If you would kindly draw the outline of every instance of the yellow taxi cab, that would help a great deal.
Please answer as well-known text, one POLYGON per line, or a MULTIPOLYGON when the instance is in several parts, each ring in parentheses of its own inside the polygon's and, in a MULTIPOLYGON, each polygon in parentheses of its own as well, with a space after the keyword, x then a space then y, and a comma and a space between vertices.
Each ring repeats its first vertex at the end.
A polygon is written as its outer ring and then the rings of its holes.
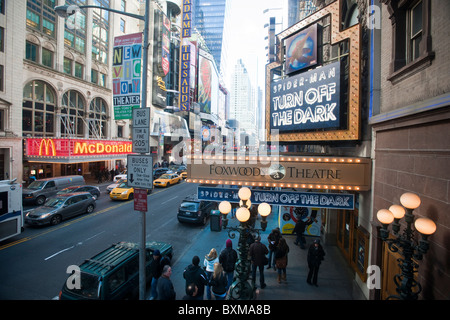
POLYGON ((118 184, 118 186, 111 190, 110 194, 110 198, 113 200, 130 200, 134 198, 134 189, 133 187, 129 187, 127 183, 127 180, 122 180, 122 182, 118 184))
POLYGON ((187 172, 185 171, 183 171, 180 175, 182 179, 186 179, 187 177, 187 172))
POLYGON ((162 175, 158 178, 159 179, 154 180, 153 185, 156 187, 166 187, 180 182, 182 179, 178 174, 174 173, 167 173, 162 175))

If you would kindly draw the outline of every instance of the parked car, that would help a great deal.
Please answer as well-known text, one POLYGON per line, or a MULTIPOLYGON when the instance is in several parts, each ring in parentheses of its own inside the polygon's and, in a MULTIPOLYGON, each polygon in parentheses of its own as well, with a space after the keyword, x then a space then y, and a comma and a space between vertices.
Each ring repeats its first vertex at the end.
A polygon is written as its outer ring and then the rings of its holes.
POLYGON ((106 189, 106 191, 108 194, 115 188, 120 184, 126 181, 126 179, 121 179, 116 182, 107 186, 106 189))
POLYGON ((96 199, 88 192, 78 192, 76 193, 70 193, 58 195, 48 198, 44 205, 28 211, 25 217, 25 223, 32 225, 42 225, 47 224, 54 225, 58 224, 63 220, 85 213, 92 213, 96 207, 96 199))
POLYGON ((134 198, 134 188, 129 186, 128 187, 127 180, 121 180, 124 182, 122 182, 110 192, 110 198, 113 200, 130 200, 134 198))
MULTIPOLYGON (((59 300, 114 300, 137 299, 139 295, 139 247, 137 243, 124 242, 120 242, 113 245, 79 265, 80 275, 80 286, 68 286, 70 278, 66 280, 59 295, 59 300)), ((150 257, 155 250, 159 250, 163 258, 167 257, 171 262, 173 254, 173 249, 171 245, 163 242, 146 242, 146 256, 151 258, 146 260, 146 282, 151 283, 150 267, 154 260, 150 257)))
POLYGON ((154 180, 159 178, 162 175, 168 172, 170 170, 167 168, 157 168, 153 170, 153 178, 154 180))
POLYGON ((180 174, 185 171, 187 171, 187 169, 186 165, 170 165, 169 167, 169 171, 173 172, 174 173, 180 174))
POLYGON ((180 174, 180 176, 183 178, 181 179, 186 179, 187 177, 187 171, 185 171, 180 174))
POLYGON ((74 186, 68 187, 62 190, 57 192, 57 194, 62 194, 78 192, 88 192, 96 199, 98 199, 100 196, 100 191, 99 187, 90 185, 85 185, 83 186, 74 186))
POLYGON ((56 177, 37 180, 31 183, 28 187, 22 190, 23 203, 34 203, 38 205, 44 204, 47 198, 56 195, 57 192, 67 187, 75 185, 75 186, 84 185, 85 181, 84 177, 80 175, 74 175, 72 176, 56 177))
POLYGON ((154 180, 153 185, 156 187, 166 187, 175 184, 179 183, 182 179, 178 174, 174 173, 166 173, 159 177, 158 179, 154 180))
POLYGON ((199 223, 200 224, 205 225, 208 218, 210 214, 211 210, 217 210, 218 206, 216 202, 201 200, 198 199, 196 194, 193 194, 186 197, 180 204, 177 216, 178 221, 181 222, 199 223))

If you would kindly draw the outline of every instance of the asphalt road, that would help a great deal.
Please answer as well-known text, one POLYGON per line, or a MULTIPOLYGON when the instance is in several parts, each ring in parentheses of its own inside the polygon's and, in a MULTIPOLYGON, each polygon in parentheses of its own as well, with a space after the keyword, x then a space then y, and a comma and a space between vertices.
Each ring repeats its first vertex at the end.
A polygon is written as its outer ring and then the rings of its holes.
MULTIPOLYGON (((102 196, 97 201, 97 208, 91 215, 83 215, 67 220, 56 226, 32 227, 26 225, 24 232, 20 235, 0 243, 0 300, 47 300, 56 298, 68 275, 66 272, 69 265, 78 265, 115 242, 126 241, 139 242, 141 213, 134 210, 133 201, 111 201, 105 191, 106 186, 102 186, 102 196)), ((173 245, 174 250, 173 263, 177 262, 181 253, 195 241, 196 235, 206 227, 188 224, 180 224, 177 220, 176 216, 179 204, 185 196, 196 192, 197 184, 182 183, 162 189, 155 189, 148 197, 148 211, 146 221, 147 241, 153 240, 167 242, 173 245)))

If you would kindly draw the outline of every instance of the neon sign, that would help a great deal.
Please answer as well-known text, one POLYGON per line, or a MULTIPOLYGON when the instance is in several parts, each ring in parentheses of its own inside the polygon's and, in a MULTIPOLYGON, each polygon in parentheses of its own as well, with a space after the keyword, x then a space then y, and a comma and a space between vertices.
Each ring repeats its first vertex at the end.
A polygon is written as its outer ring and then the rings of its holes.
POLYGON ((58 157, 83 156, 114 155, 124 155, 132 153, 132 141, 98 140, 74 139, 62 139, 40 138, 31 138, 25 140, 26 146, 26 156, 51 157, 49 158, 58 157))

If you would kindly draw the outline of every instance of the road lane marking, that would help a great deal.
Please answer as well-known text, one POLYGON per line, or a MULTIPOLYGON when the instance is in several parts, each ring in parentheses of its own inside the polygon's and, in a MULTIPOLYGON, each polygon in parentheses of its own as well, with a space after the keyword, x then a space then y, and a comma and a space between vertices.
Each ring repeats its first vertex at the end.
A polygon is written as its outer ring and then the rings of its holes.
POLYGON ((70 247, 59 251, 52 255, 44 259, 46 261, 60 254, 61 253, 74 248, 76 246, 74 245, 70 247))
POLYGON ((173 197, 168 200, 161 203, 159 204, 162 205, 171 201, 177 198, 178 198, 178 196, 174 196, 176 197, 173 197))
MULTIPOLYGON (((129 203, 128 201, 124 201, 124 202, 101 210, 79 218, 71 220, 67 222, 51 228, 50 229, 29 237, 25 237, 4 245, 0 245, 0 251, 7 248, 26 242, 47 234, 83 220, 106 212, 112 209, 115 209, 129 203)), ((162 192, 170 190, 170 189, 165 188, 152 193, 149 195, 150 197, 162 192)), ((176 185, 172 187, 176 187, 176 185)))
POLYGON ((46 261, 64 252, 74 248, 77 246, 81 246, 82 245, 86 242, 96 237, 105 232, 106 231, 102 231, 90 237, 83 241, 77 243, 77 244, 67 248, 59 251, 52 255, 44 259, 46 261))

